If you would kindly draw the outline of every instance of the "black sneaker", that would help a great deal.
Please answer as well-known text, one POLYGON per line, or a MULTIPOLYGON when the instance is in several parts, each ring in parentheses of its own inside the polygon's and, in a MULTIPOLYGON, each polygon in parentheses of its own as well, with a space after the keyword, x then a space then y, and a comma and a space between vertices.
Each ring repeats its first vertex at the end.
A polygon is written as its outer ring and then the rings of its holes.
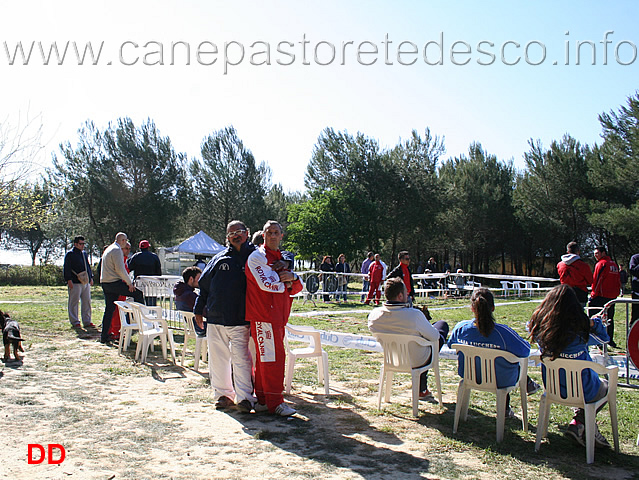
POLYGON ((600 432, 597 425, 595 423, 595 443, 596 447, 611 448, 611 446, 607 440, 600 432))
POLYGON ((233 406, 236 404, 231 399, 225 396, 221 396, 217 401, 215 405, 216 409, 225 409, 233 406))
POLYGON ((537 392, 541 387, 538 383, 529 378, 527 382, 527 395, 531 395, 537 392))
MULTIPOLYGON (((237 408, 240 412, 245 413, 250 413, 253 408, 252 404, 251 403, 248 399, 244 399, 237 404, 237 408)), ((225 398, 227 397, 222 397, 225 398)))
POLYGON ((566 435, 571 437, 579 443, 580 445, 585 447, 585 425, 578 423, 570 423, 566 431, 566 435))

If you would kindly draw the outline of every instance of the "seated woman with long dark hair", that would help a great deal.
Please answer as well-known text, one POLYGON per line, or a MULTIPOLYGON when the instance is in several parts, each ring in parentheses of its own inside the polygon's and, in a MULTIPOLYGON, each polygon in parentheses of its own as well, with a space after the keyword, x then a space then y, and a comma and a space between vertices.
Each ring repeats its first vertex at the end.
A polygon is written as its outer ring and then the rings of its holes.
MULTIPOLYGON (((561 358, 593 361, 588 352, 588 346, 608 342, 609 338, 606 328, 599 317, 589 318, 584 312, 583 307, 577 297, 573 288, 567 285, 561 285, 552 289, 534 312, 528 326, 531 338, 538 343, 543 357, 561 358)), ((587 369, 582 372, 582 381, 585 399, 586 403, 592 403, 603 398, 606 394, 608 386, 606 380, 602 380, 594 371, 587 369)), ((584 410, 580 407, 574 411, 574 416, 566 431, 567 435, 572 436, 580 445, 585 446, 584 410)), ((596 446, 611 446, 599 431, 597 426, 595 433, 596 446)), ((565 388, 563 383, 560 387, 565 388)))

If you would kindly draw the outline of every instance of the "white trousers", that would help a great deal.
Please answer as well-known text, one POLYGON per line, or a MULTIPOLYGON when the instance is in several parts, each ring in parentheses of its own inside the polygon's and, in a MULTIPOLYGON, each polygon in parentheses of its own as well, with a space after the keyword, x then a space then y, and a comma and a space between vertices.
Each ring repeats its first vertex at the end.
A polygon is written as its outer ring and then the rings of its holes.
POLYGON ((82 323, 85 327, 92 323, 91 314, 91 285, 87 283, 87 284, 74 283, 72 289, 68 288, 68 312, 69 320, 72 326, 79 325, 80 321, 78 317, 78 304, 81 300, 81 309, 82 323))
POLYGON ((221 396, 225 396, 238 403, 246 399, 253 403, 257 400, 253 394, 252 368, 253 364, 249 350, 250 326, 222 326, 208 323, 207 328, 207 337, 209 360, 209 375, 211 386, 214 391, 214 400, 217 401, 221 396))

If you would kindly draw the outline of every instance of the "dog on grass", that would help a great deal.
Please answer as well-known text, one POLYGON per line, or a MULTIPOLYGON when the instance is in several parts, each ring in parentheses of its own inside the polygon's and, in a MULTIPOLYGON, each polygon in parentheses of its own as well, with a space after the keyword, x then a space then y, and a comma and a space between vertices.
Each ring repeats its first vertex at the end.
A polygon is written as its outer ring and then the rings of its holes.
POLYGON ((22 343, 23 339, 21 338, 20 329, 18 322, 12 319, 8 313, 0 311, 0 327, 2 327, 4 348, 4 360, 7 361, 10 359, 10 354, 11 346, 13 346, 15 360, 20 360, 18 352, 25 352, 22 343))

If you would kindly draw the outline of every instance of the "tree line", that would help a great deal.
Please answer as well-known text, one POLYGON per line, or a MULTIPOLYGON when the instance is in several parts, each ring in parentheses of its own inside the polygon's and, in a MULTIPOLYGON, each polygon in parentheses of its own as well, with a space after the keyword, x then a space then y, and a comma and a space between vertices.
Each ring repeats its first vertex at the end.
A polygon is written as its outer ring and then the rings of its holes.
MULTIPOLYGON (((175 151, 168 136, 163 136, 151 119, 136 127, 130 118, 120 118, 102 131, 89 121, 80 128, 76 141, 63 143, 53 157, 53 165, 38 183, 0 183, 1 207, 10 212, 1 223, 4 244, 30 249, 35 263, 36 254, 52 255, 63 250, 73 236, 81 233, 90 240, 94 254, 111 241, 116 231, 125 231, 134 242, 146 237, 155 246, 171 246, 201 229, 222 242, 228 221, 241 218, 253 232, 269 218, 280 220, 286 227, 285 247, 304 259, 316 261, 324 255, 344 254, 357 264, 368 251, 378 252, 393 265, 400 250, 410 250, 414 262, 434 256, 441 266, 445 261, 471 272, 550 275, 569 241, 578 241, 586 255, 598 244, 607 245, 610 254, 623 264, 639 247, 639 93, 617 109, 599 115, 602 143, 587 145, 567 134, 547 146, 530 139, 523 170, 514 169, 512 160, 499 159, 476 142, 470 145, 467 154, 445 159, 445 141, 427 128, 385 150, 374 137, 326 128, 319 136, 307 165, 304 192, 284 192, 281 185, 271 183, 272 172, 266 163, 257 161, 232 126, 213 132, 202 140, 199 159, 175 151), (10 206, 17 212, 38 211, 25 222, 11 221, 10 206)), ((7 178, 0 161, 0 177, 7 178)), ((0 141, 0 160, 5 155, 0 141)))

